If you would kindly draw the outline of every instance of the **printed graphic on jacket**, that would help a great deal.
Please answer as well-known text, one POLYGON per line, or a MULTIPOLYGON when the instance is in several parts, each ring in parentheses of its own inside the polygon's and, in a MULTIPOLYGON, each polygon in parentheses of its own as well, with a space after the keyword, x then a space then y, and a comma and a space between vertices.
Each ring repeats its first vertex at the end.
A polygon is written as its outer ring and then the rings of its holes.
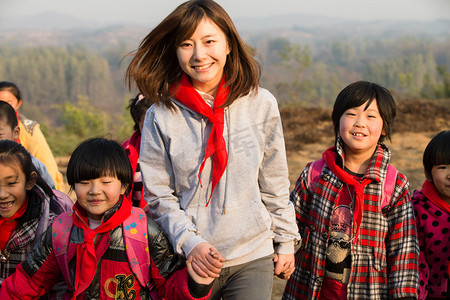
POLYGON ((331 229, 328 247, 326 252, 327 256, 325 267, 326 276, 347 285, 350 276, 351 262, 351 258, 350 254, 351 248, 351 240, 350 238, 351 234, 353 214, 350 205, 338 205, 334 210, 332 219, 331 220, 331 229))

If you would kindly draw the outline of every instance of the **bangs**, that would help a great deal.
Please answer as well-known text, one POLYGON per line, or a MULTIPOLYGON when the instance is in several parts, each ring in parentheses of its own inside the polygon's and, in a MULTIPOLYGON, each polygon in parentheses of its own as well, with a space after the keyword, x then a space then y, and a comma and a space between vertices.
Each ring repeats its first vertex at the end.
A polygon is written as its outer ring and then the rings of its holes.
POLYGON ((75 150, 69 160, 67 168, 67 177, 68 183, 72 188, 77 183, 86 180, 94 179, 106 176, 116 178, 121 182, 123 186, 131 186, 133 179, 133 173, 130 162, 126 153, 120 144, 114 141, 98 138, 94 138, 81 143, 75 150))
POLYGON ((116 170, 116 165, 112 158, 107 155, 102 155, 96 151, 88 152, 81 154, 77 164, 72 167, 72 175, 74 183, 106 176, 111 177, 118 177, 116 170))
POLYGON ((201 20, 207 16, 204 10, 198 6, 191 6, 180 23, 178 28, 175 43, 176 48, 182 42, 190 38, 194 33, 197 27, 201 20))

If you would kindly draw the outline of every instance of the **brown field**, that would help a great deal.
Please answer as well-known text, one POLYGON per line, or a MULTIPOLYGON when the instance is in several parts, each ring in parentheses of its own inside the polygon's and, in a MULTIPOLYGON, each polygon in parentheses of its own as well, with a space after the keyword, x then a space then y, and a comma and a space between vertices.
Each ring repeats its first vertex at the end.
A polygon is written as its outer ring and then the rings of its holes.
MULTIPOLYGON (((450 99, 445 100, 406 100, 397 104, 397 115, 394 126, 394 132, 391 142, 386 143, 391 150, 392 158, 391 163, 409 179, 411 186, 411 190, 420 189, 424 179, 422 164, 422 154, 427 144, 432 137, 442 130, 450 130, 450 99)), ((333 145, 334 137, 331 120, 331 110, 320 108, 290 107, 280 109, 283 124, 288 156, 289 176, 292 189, 296 180, 306 164, 321 157, 322 152, 327 148, 333 145)), ((281 299, 282 292, 286 281, 275 278, 273 290, 272 299, 281 299)), ((64 175, 68 158, 57 158, 58 164, 64 175)))

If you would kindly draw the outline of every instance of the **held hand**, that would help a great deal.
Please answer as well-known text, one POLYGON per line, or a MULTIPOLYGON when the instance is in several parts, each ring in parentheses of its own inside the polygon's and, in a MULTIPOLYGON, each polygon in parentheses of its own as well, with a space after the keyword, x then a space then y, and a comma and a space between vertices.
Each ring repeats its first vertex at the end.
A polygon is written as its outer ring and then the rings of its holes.
POLYGON ((275 267, 274 274, 278 277, 286 280, 290 278, 295 269, 295 259, 294 254, 287 254, 287 255, 275 253, 274 258, 275 267))
POLYGON ((191 259, 192 268, 197 274, 197 275, 205 278, 209 277, 218 278, 223 264, 222 262, 225 261, 220 252, 215 249, 210 243, 205 242, 197 245, 193 248, 189 254, 188 259, 191 259))
POLYGON ((187 270, 190 276, 193 280, 199 284, 209 285, 209 284, 213 282, 215 278, 213 277, 204 277, 200 276, 193 270, 192 263, 193 258, 191 257, 189 258, 188 258, 186 262, 187 270))

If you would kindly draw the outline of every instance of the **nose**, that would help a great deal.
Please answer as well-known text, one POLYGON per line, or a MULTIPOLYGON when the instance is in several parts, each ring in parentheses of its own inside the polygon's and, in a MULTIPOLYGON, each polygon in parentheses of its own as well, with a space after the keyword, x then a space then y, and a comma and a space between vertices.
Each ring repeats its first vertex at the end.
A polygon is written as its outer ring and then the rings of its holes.
POLYGON ((204 46, 200 44, 201 45, 197 44, 194 46, 193 53, 193 58, 198 61, 201 61, 204 57, 205 59, 206 54, 206 50, 204 46))
POLYGON ((8 198, 7 197, 6 189, 2 186, 0 186, 0 200, 8 198))
POLYGON ((94 182, 91 182, 89 192, 87 192, 91 195, 95 195, 100 194, 100 192, 99 185, 94 182))
POLYGON ((362 119, 364 118, 359 117, 355 119, 355 121, 354 126, 357 127, 364 128, 366 126, 366 122, 362 119))

